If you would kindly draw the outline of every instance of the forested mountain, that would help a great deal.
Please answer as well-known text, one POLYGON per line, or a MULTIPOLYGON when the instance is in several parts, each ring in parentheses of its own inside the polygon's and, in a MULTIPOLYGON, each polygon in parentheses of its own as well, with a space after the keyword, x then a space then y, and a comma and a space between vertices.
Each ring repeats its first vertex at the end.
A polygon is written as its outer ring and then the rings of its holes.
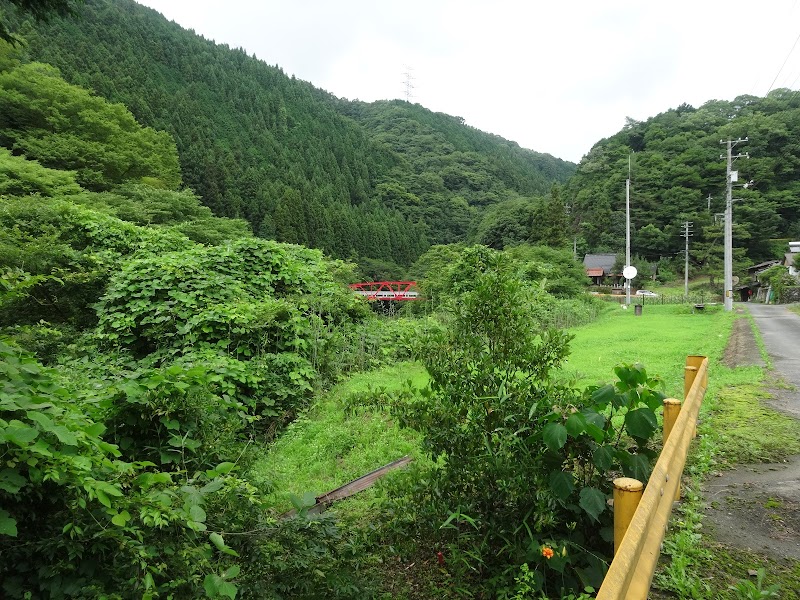
POLYGON ((408 266, 430 243, 462 241, 482 207, 499 200, 546 192, 554 182, 565 182, 575 165, 521 149, 517 145, 466 126, 458 119, 401 103, 360 104, 341 100, 239 50, 216 44, 165 20, 161 15, 130 0, 90 0, 72 17, 36 25, 15 23, 25 42, 24 57, 56 66, 68 81, 96 91, 99 95, 128 107, 140 123, 172 133, 177 145, 184 185, 194 190, 216 215, 245 218, 258 235, 320 248, 335 256, 386 261, 408 266))
POLYGON ((739 269, 748 264, 780 256, 784 247, 780 239, 800 237, 800 99, 797 92, 778 88, 765 97, 741 96, 731 101, 712 100, 697 108, 685 104, 642 122, 630 120, 619 133, 596 144, 582 161, 568 186, 567 201, 571 206, 574 229, 587 249, 619 251, 623 246, 625 237, 625 183, 630 158, 631 182, 632 251, 650 260, 675 256, 683 249, 684 241, 680 236, 680 225, 687 220, 695 224, 689 256, 695 265, 712 272, 721 271, 725 201, 726 147, 720 140, 748 138, 747 142, 736 146, 732 154, 748 152, 749 158, 739 158, 732 169, 739 171, 739 184, 734 189, 734 248, 739 269), (750 179, 754 184, 743 187, 750 179))
POLYGON ((505 201, 542 196, 549 191, 554 182, 564 182, 574 171, 574 165, 551 156, 520 148, 518 144, 464 125, 462 118, 439 113, 434 113, 417 104, 396 100, 370 103, 341 101, 340 110, 360 122, 372 138, 402 156, 410 168, 400 174, 399 181, 378 184, 377 190, 383 204, 395 208, 412 220, 436 224, 437 230, 428 231, 429 239, 447 243, 462 240, 486 208, 505 201))

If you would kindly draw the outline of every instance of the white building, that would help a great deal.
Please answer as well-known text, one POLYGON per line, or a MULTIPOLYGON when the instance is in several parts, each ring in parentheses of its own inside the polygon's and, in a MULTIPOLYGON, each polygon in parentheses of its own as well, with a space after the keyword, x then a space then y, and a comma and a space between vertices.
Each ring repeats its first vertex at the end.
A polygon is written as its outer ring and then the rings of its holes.
POLYGON ((783 264, 788 267, 790 275, 795 276, 800 275, 800 241, 789 243, 789 253, 785 254, 785 259, 783 264))

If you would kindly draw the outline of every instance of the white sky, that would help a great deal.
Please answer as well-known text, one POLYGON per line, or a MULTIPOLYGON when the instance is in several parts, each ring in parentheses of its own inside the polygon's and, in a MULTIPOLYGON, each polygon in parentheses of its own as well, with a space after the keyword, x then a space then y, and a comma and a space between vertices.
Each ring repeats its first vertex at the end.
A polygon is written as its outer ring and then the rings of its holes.
POLYGON ((731 100, 741 94, 765 95, 770 88, 800 86, 800 0, 474 0, 139 0, 182 26, 217 42, 244 48, 248 53, 337 96, 365 101, 405 98, 405 72, 413 74, 413 101, 437 112, 460 116, 470 125, 518 142, 521 146, 576 162, 598 141, 621 130, 627 116, 641 121, 685 102, 697 107, 710 99, 731 100))

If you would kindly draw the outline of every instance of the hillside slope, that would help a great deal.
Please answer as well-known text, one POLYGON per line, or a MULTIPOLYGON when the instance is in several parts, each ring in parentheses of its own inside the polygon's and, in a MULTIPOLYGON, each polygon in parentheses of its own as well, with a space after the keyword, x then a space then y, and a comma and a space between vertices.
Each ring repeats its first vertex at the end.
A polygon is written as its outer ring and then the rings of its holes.
POLYGON ((734 148, 733 154, 747 153, 750 157, 738 159, 732 168, 740 173, 735 188, 733 241, 737 271, 752 263, 780 256, 785 246, 772 240, 800 237, 800 96, 791 90, 777 89, 765 97, 741 96, 731 101, 712 100, 697 108, 685 104, 640 122, 630 120, 620 132, 597 143, 581 162, 567 189, 567 199, 573 208, 574 226, 587 249, 618 251, 625 247, 625 181, 631 164, 631 198, 632 252, 652 260, 675 257, 684 247, 679 228, 687 220, 694 223, 694 236, 691 241, 690 256, 694 264, 711 272, 721 271, 723 223, 726 193, 726 145, 719 140, 749 138, 734 148), (744 189, 743 184, 751 180, 753 184, 744 189))
MULTIPOLYGON (((451 126, 437 129, 444 142, 430 151, 442 160, 429 160, 426 173, 416 169, 412 158, 382 138, 375 119, 358 118, 375 110, 343 101, 237 49, 213 43, 164 19, 161 15, 130 0, 88 0, 76 18, 60 19, 41 25, 18 24, 30 58, 55 65, 68 81, 93 89, 105 98, 125 104, 141 123, 170 132, 177 142, 184 184, 194 190, 217 215, 242 217, 249 221, 257 235, 318 247, 338 257, 368 257, 408 264, 429 244, 463 240, 469 223, 491 197, 478 201, 438 182, 447 179, 449 145, 456 150, 477 133, 451 117, 451 126)), ((485 172, 495 180, 482 185, 498 198, 545 192, 554 182, 564 182, 574 166, 548 156, 510 148, 514 144, 483 133, 484 139, 471 150, 470 161, 494 165, 485 172)), ((418 125, 418 145, 424 145, 431 112, 418 108, 408 117, 418 125)))

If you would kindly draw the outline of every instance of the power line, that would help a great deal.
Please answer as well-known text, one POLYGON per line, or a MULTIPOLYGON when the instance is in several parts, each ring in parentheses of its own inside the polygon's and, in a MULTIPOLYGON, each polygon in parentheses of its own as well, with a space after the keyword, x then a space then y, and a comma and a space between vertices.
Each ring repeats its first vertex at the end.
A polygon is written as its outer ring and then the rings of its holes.
POLYGON ((768 95, 777 81, 779 77, 795 48, 800 40, 800 35, 799 33, 791 49, 787 55, 773 81, 765 95, 768 95))

